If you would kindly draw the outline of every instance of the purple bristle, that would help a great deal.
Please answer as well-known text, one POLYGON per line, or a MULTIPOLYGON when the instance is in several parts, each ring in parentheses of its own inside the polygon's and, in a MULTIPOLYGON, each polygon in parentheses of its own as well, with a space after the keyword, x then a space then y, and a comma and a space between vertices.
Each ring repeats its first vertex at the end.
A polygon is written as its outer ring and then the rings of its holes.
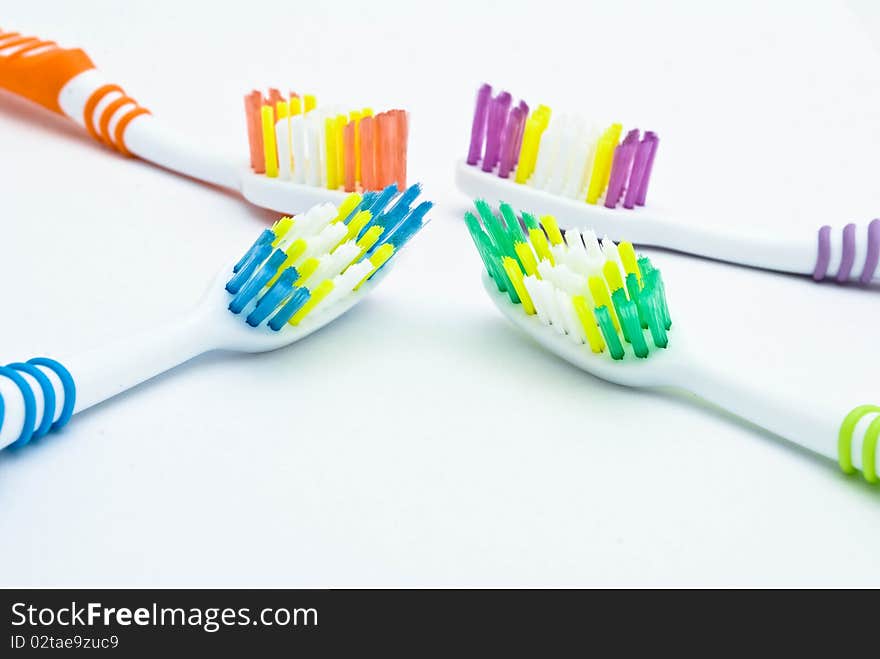
POLYGON ((647 159, 650 149, 650 144, 643 140, 638 145, 636 149, 632 168, 623 203, 623 207, 627 209, 633 209, 639 191, 646 171, 647 159))
POLYGON ((628 183, 635 151, 638 145, 639 131, 635 129, 628 132, 622 144, 616 147, 614 155, 605 204, 606 208, 615 208, 623 193, 625 187, 629 187, 630 183, 628 183))
POLYGON ((482 171, 491 172, 498 163, 500 152, 502 133, 507 122, 508 111, 511 103, 511 95, 507 92, 502 92, 492 100, 489 111, 485 151, 482 166, 482 171))
POLYGON ((635 203, 639 206, 645 205, 647 191, 651 173, 655 157, 659 143, 659 139, 655 133, 647 130, 641 144, 648 149, 646 156, 646 162, 643 175, 642 175, 636 195, 635 203))
POLYGON ((487 115, 492 89, 491 85, 487 84, 483 84, 478 91, 475 111, 473 120, 470 144, 467 160, 468 165, 476 165, 482 152, 485 135, 487 119, 487 115))
POLYGON ((516 148, 522 134, 525 118, 520 105, 511 110, 504 133, 504 137, 502 142, 498 176, 502 178, 507 178, 514 165, 517 154, 516 148))
POLYGON ((521 100, 518 106, 522 115, 522 122, 519 129, 513 155, 513 167, 518 163, 518 158, 521 150, 523 135, 524 135, 525 121, 529 113, 529 106, 525 101, 521 100))

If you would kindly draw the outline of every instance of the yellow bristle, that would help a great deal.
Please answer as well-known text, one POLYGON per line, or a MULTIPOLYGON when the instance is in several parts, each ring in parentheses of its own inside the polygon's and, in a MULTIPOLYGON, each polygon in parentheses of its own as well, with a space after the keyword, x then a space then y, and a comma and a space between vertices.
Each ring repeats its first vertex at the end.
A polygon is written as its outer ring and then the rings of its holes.
POLYGON ((291 318, 288 323, 294 326, 298 325, 334 288, 333 280, 327 279, 320 283, 317 287, 310 291, 311 294, 308 300, 291 318))
POLYGON ((356 261, 361 260, 368 250, 372 248, 379 238, 384 230, 383 227, 377 225, 370 227, 356 243, 361 250, 359 256, 354 260, 356 261))
POLYGON ((503 266, 522 304, 524 312, 528 315, 534 315, 536 310, 523 281, 523 275, 521 270, 515 259, 506 256, 502 260, 503 266))
POLYGON ((546 231, 550 242, 553 245, 558 245, 563 244, 564 241, 563 236, 553 215, 545 215, 541 217, 540 222, 546 231))
POLYGON ((292 226, 293 226, 294 222, 293 218, 286 216, 281 218, 273 224, 272 230, 276 237, 272 243, 272 247, 276 247, 289 231, 292 226))
POLYGON ((345 220, 360 203, 362 199, 361 195, 356 193, 352 193, 345 198, 338 208, 338 213, 331 223, 336 223, 345 220))
POLYGON ((537 270, 537 262, 534 253, 528 244, 523 242, 517 242, 514 247, 517 255, 525 271, 526 275, 535 276, 541 278, 537 270))
POLYGON ((339 181, 337 167, 338 163, 337 158, 337 142, 335 132, 335 120, 331 118, 325 118, 324 133, 326 161, 326 168, 327 188, 331 190, 336 190, 339 186, 339 181))
POLYGON ((514 179, 516 183, 522 184, 526 183, 531 173, 532 163, 536 160, 539 143, 540 125, 538 120, 532 116, 527 119, 524 131, 521 149, 514 179))
POLYGON ((540 147, 541 138, 548 125, 552 112, 548 106, 540 104, 535 111, 531 113, 526 121, 523 138, 514 179, 518 183, 526 183, 534 172, 540 147))
POLYGON ((276 114, 276 121, 289 116, 290 112, 289 105, 287 101, 277 101, 275 110, 276 114))
POLYGON ((289 100, 290 116, 296 116, 302 113, 302 99, 299 97, 294 97, 289 100))
POLYGON ((617 247, 624 269, 627 275, 631 274, 635 274, 640 284, 642 278, 633 245, 629 242, 620 242, 617 247))
POLYGON ((354 140, 355 162, 355 181, 360 183, 361 177, 360 137, 360 121, 363 116, 362 112, 358 111, 352 111, 350 114, 350 119, 354 124, 354 140))
POLYGON ((342 241, 343 242, 356 238, 370 220, 372 216, 371 211, 359 211, 348 224, 348 233, 342 241))
POLYGON ((353 290, 358 290, 363 283, 370 277, 386 262, 390 259, 394 252, 393 244, 385 243, 375 250, 373 254, 369 258, 370 263, 373 265, 373 269, 355 286, 353 290))
POLYGON ((345 150, 344 143, 344 128, 347 123, 347 119, 345 115, 339 115, 335 118, 334 127, 334 131, 336 142, 337 174, 340 186, 344 181, 345 172, 344 159, 345 150))
POLYGON ((529 237, 532 245, 539 260, 546 260, 555 266, 555 262, 551 251, 550 251, 546 236, 540 228, 529 229, 529 237))
POLYGON ((315 95, 306 94, 303 98, 304 108, 304 112, 309 112, 315 109, 317 104, 315 95))
POLYGON ((615 148, 617 147, 623 124, 613 124, 603 133, 598 142, 591 172, 586 201, 591 204, 596 204, 600 196, 604 193, 609 181, 615 148))
POLYGON ((284 262, 271 279, 267 282, 267 286, 271 286, 280 276, 283 271, 290 266, 294 266, 305 250, 307 245, 304 239, 297 239, 284 251, 287 257, 284 262))
POLYGON ((299 276, 294 285, 297 286, 302 286, 311 276, 315 271, 319 265, 319 260, 313 257, 312 258, 306 259, 297 269, 299 276))
POLYGON ((611 292, 613 293, 619 289, 623 288, 623 282, 618 264, 614 261, 606 261, 603 267, 603 274, 609 286, 611 292))
POLYGON ((620 326, 604 279, 596 274, 588 278, 588 286, 596 307, 600 307, 605 306, 608 310, 615 327, 619 332, 620 326))
POLYGON ((587 303, 585 298, 580 295, 572 296, 572 302, 576 313, 584 329, 591 350, 595 353, 601 353, 605 347, 605 343, 594 316, 587 303))
POLYGON ((271 177, 278 177, 278 172, 277 151, 274 124, 274 114, 271 105, 264 105, 261 109, 261 116, 264 151, 264 163, 266 176, 271 177))

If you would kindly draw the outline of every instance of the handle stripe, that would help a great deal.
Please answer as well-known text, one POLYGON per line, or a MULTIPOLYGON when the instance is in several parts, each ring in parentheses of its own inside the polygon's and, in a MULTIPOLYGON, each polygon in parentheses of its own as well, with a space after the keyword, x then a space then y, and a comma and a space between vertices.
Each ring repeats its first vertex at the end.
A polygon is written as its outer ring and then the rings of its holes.
POLYGON ((93 123, 93 116, 95 108, 106 95, 112 92, 117 92, 124 94, 123 89, 118 85, 112 84, 108 84, 100 87, 93 92, 89 97, 84 107, 83 114, 83 118, 86 129, 92 138, 100 142, 102 141, 93 123))
POLYGON ((51 430, 56 431, 63 427, 69 420, 73 414, 76 398, 76 387, 75 382, 69 371, 60 363, 50 358, 40 357, 28 360, 28 363, 37 366, 43 366, 52 370, 61 380, 64 394, 64 401, 61 414, 58 420, 52 426, 51 430))
POLYGON ((0 376, 4 376, 11 380, 19 389, 23 398, 25 411, 22 431, 18 438, 10 445, 13 447, 19 447, 27 444, 30 440, 34 432, 36 417, 36 403, 35 398, 30 386, 24 378, 13 368, 6 366, 0 366, 0 376))
POLYGON ((123 155, 130 157, 133 155, 126 146, 124 139, 124 133, 131 121, 140 116, 151 113, 148 109, 142 107, 132 98, 126 95, 121 86, 114 84, 106 84, 94 90, 87 100, 83 112, 83 122, 90 135, 96 140, 117 150, 123 155), (95 114, 97 107, 105 97, 112 93, 118 93, 119 97, 110 102, 102 111, 96 125, 95 114), (121 115, 111 136, 109 129, 112 118, 126 105, 132 105, 121 115))
POLYGON ((124 140, 124 133, 129 123, 134 119, 142 115, 152 113, 147 109, 139 106, 128 111, 118 122, 114 132, 114 139, 116 147, 124 156, 133 157, 133 155, 128 149, 124 140))
POLYGON ((879 479, 876 470, 876 455, 878 440, 880 437, 880 416, 872 421, 866 432, 863 445, 863 474, 865 479, 870 483, 877 483, 879 479))
POLYGON ((875 219, 869 224, 868 231, 868 248, 864 267, 860 277, 860 283, 865 284, 870 282, 877 267, 880 260, 880 219, 875 219))
MULTIPOLYGON (((849 223, 842 230, 839 252, 840 259, 837 271, 833 278, 840 283, 848 281, 853 273, 857 249, 857 224, 849 223)), ((866 249, 864 265, 858 277, 859 283, 866 284, 871 283, 880 263, 880 219, 874 219, 868 224, 866 234, 866 249)), ((819 229, 817 255, 813 273, 813 280, 820 281, 829 275, 828 270, 832 254, 831 234, 832 228, 826 225, 819 229)))
MULTIPOLYGON (((869 414, 880 413, 880 407, 873 405, 862 405, 852 410, 845 418, 840 428, 838 440, 838 459, 841 470, 848 475, 856 471, 852 461, 852 437, 856 426, 861 419, 869 414)), ((880 433, 880 416, 872 421, 865 435, 863 446, 863 471, 865 478, 871 482, 876 482, 875 462, 877 438, 880 433), (866 460, 867 456, 871 458, 869 467, 866 460)))
POLYGON ((10 363, 8 367, 28 374, 34 378, 38 383, 42 391, 44 408, 42 421, 34 431, 32 439, 37 439, 47 434, 51 428, 52 422, 55 415, 56 401, 55 390, 51 382, 44 372, 32 364, 24 363, 10 363))
POLYGON ((842 234, 842 253, 840 263, 836 277, 836 281, 840 283, 848 281, 855 257, 856 227, 855 223, 849 223, 844 228, 842 234))

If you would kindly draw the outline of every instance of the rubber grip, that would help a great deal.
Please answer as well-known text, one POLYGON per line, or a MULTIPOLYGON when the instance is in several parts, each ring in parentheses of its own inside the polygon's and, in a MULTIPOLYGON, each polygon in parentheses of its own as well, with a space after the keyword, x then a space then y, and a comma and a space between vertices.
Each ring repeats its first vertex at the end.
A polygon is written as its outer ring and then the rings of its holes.
POLYGON ((13 32, 0 32, 0 88, 32 101, 58 114, 63 114, 58 99, 61 89, 74 77, 87 70, 95 68, 94 64, 88 55, 80 49, 66 49, 55 46, 52 42, 42 41, 35 37, 24 37, 13 32), (11 54, 2 54, 2 49, 8 49, 11 54), (35 53, 41 46, 47 49, 35 53))

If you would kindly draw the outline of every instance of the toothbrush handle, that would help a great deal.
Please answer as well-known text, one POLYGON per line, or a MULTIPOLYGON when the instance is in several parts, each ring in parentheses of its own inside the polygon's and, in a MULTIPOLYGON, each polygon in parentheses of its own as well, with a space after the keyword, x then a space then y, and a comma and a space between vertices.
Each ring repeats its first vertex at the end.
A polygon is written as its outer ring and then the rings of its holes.
POLYGON ((740 228, 716 228, 694 224, 686 225, 669 222, 644 223, 639 231, 632 229, 632 237, 635 241, 687 252, 719 260, 772 270, 810 275, 817 281, 829 278, 840 282, 856 282, 867 284, 880 280, 880 219, 876 219, 861 227, 851 222, 841 229, 833 229, 827 225, 818 230, 818 235, 794 237, 785 235, 773 236, 755 232, 751 233, 740 228))
POLYGON ((867 481, 877 483, 880 470, 880 452, 877 447, 880 434, 880 405, 861 405, 854 408, 840 409, 820 403, 806 402, 755 386, 754 382, 742 381, 712 369, 704 364, 683 367, 676 373, 675 384, 684 389, 796 444, 837 462, 846 474, 860 470, 867 481))
POLYGON ((141 106, 118 85, 109 83, 96 68, 90 57, 80 49, 64 49, 52 42, 0 30, 0 88, 34 102, 54 112, 66 116, 84 128, 94 139, 126 156, 136 156, 166 168, 216 185, 236 189, 240 188, 238 173, 235 167, 185 136, 173 132, 156 120, 147 109, 141 106))
POLYGON ((21 446, 33 439, 64 426, 72 415, 110 398, 200 354, 205 351, 205 340, 195 320, 187 319, 154 330, 129 337, 62 361, 36 359, 0 368, 0 449, 9 445, 21 446))

